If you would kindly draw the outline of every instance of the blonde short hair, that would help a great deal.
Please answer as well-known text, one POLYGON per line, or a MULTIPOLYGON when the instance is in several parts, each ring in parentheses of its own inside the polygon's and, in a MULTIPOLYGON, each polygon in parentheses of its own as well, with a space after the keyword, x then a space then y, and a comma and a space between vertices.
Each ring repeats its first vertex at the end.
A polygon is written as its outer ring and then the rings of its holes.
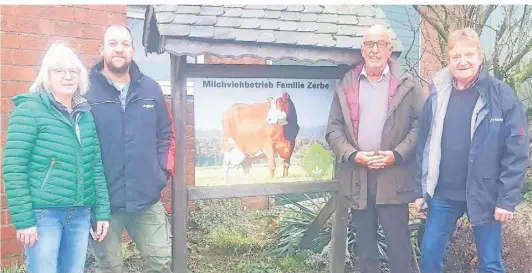
POLYGON ((448 37, 447 49, 447 53, 451 51, 458 42, 466 42, 472 45, 477 47, 478 51, 482 58, 483 58, 483 53, 482 44, 479 36, 476 31, 470 28, 461 28, 463 29, 458 29, 451 32, 448 37))
POLYGON ((72 65, 79 70, 78 81, 78 88, 77 93, 83 95, 87 92, 89 85, 89 81, 87 69, 86 69, 77 55, 69 46, 62 42, 54 42, 50 46, 45 55, 41 64, 40 69, 36 78, 29 90, 31 92, 37 92, 43 90, 50 90, 49 73, 50 67, 56 65, 72 65))

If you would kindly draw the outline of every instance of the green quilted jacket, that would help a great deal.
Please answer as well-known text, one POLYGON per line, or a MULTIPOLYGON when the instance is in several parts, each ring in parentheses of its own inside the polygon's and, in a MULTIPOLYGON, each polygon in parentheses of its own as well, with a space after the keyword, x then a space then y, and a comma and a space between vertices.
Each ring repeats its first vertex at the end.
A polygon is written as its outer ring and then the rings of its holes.
MULTIPOLYGON (((111 216, 107 186, 104 175, 99 142, 93 117, 90 111, 81 112, 76 116, 74 124, 70 121, 56 108, 52 104, 46 91, 19 95, 13 98, 16 107, 9 120, 7 139, 4 152, 3 167, 3 176, 10 215, 16 229, 22 229, 35 226, 36 222, 33 209, 40 208, 70 207, 75 206, 91 206, 96 220, 110 220, 111 216)), ((74 104, 84 103, 84 99, 80 96, 74 96, 74 104)))

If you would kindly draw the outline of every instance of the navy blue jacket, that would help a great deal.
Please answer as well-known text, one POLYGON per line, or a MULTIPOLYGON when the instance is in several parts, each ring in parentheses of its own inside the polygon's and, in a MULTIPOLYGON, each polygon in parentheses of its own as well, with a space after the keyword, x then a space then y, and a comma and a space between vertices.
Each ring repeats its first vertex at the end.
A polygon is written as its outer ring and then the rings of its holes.
POLYGON ((103 60, 92 68, 90 75, 91 86, 85 96, 91 106, 96 125, 102 152, 102 157, 109 193, 112 212, 133 212, 145 209, 160 200, 162 191, 166 185, 167 179, 173 175, 175 147, 175 137, 173 121, 161 88, 157 82, 141 73, 137 65, 132 61, 130 69, 131 82, 127 93, 125 112, 121 106, 118 89, 111 85, 102 73, 103 60))
MULTIPOLYGON (((493 220, 495 206, 512 212, 521 201, 521 192, 528 163, 529 149, 527 121, 523 106, 510 86, 491 76, 487 70, 483 68, 477 81, 473 86, 480 94, 471 118, 471 142, 468 159, 468 169, 466 185, 466 199, 468 215, 473 225, 479 225, 493 220)), ((434 76, 430 89, 430 94, 421 113, 416 150, 417 171, 416 180, 417 192, 423 195, 428 204, 433 196, 438 181, 439 165, 441 153, 441 137, 446 109, 452 86, 452 75, 447 67, 434 76)))

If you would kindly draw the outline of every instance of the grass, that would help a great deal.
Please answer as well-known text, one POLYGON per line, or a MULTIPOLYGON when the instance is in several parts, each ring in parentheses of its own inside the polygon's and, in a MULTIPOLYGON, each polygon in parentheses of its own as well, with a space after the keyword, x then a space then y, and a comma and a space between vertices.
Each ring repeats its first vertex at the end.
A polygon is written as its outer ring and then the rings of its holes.
POLYGON ((15 264, 9 267, 0 267, 0 273, 26 273, 27 271, 26 266, 23 264, 15 264))
MULTIPOLYGON (((269 170, 267 165, 252 165, 249 174, 251 182, 249 182, 243 172, 242 168, 238 168, 233 167, 229 169, 228 184, 249 184, 285 182, 304 181, 316 181, 316 179, 308 174, 300 165, 291 165, 288 172, 288 176, 283 178, 282 176, 283 170, 283 165, 278 163, 274 174, 274 178, 270 180, 269 177, 269 170)), ((195 186, 213 186, 224 185, 224 172, 222 167, 197 167, 195 170, 195 186)), ((324 176, 319 179, 321 180, 329 180, 333 178, 333 168, 331 167, 325 172, 324 176)))
POLYGON ((270 245, 275 244, 275 230, 279 227, 266 218, 260 216, 265 213, 261 211, 247 211, 241 199, 226 199, 208 202, 196 201, 197 209, 190 217, 191 225, 196 227, 190 229, 188 234, 189 248, 189 260, 188 265, 189 273, 211 273, 215 272, 234 273, 326 273, 320 267, 314 266, 305 263, 305 259, 285 258, 274 255, 268 251, 270 245))

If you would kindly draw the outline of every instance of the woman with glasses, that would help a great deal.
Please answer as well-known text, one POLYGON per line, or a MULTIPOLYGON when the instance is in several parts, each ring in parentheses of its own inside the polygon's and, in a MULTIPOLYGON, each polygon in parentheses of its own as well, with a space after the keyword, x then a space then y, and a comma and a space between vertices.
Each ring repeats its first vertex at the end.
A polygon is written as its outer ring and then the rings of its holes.
POLYGON ((82 96, 88 88, 88 73, 77 56, 68 46, 55 42, 47 51, 36 79, 28 93, 18 95, 13 98, 15 109, 10 118, 3 162, 3 176, 10 215, 17 232, 17 239, 24 245, 27 268, 30 273, 42 272, 51 273, 56 272, 83 273, 89 237, 91 212, 97 222, 98 240, 103 240, 107 232, 111 215, 107 188, 101 158, 100 146, 90 106, 82 96))

